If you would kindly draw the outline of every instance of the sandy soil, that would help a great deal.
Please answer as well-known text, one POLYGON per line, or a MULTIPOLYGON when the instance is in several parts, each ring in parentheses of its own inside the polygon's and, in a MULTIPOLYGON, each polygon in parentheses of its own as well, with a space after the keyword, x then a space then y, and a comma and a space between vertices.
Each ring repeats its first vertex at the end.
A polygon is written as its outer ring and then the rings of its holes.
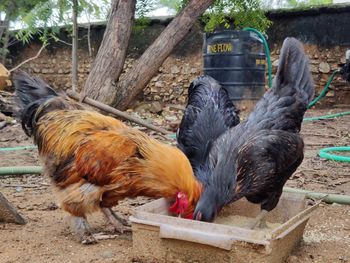
MULTIPOLYGON (((70 231, 66 220, 67 214, 56 206, 54 197, 50 188, 49 180, 38 175, 27 175, 14 177, 0 177, 0 192, 6 196, 26 219, 28 223, 22 226, 11 224, 0 224, 0 262, 110 262, 132 262, 132 234, 121 235, 112 240, 100 241, 97 245, 85 246, 77 243, 70 231)), ((313 122, 304 122, 302 130, 306 144, 305 160, 299 169, 288 182, 288 186, 324 192, 350 195, 350 165, 321 159, 316 155, 320 148, 336 145, 350 145, 350 115, 343 118, 313 122)), ((287 262, 350 262, 350 206, 322 204, 308 223, 303 241, 290 257, 287 262)), ((36 149, 22 151, 0 152, 0 166, 31 165, 39 165, 36 149)), ((6 147, 32 144, 31 140, 26 137, 22 131, 19 124, 6 127, 0 131, 0 147, 6 147)), ((133 200, 126 199, 114 209, 127 217, 132 213, 134 207, 144 204, 151 199, 138 198, 133 200)), ((103 232, 108 231, 108 225, 101 214, 95 214, 89 220, 95 232, 103 232)), ((316 116, 348 110, 349 109, 337 109, 317 111, 313 110, 308 111, 308 116, 316 116)))

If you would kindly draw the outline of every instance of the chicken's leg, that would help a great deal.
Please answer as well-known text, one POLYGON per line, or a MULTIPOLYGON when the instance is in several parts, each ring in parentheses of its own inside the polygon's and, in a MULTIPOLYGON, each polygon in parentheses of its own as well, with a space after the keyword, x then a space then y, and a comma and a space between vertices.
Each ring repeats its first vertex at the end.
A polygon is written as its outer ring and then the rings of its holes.
POLYGON ((131 230, 131 228, 127 226, 129 225, 128 222, 124 219, 115 214, 113 210, 110 208, 101 208, 102 211, 110 223, 114 226, 115 230, 121 233, 128 232, 132 231, 131 230))
POLYGON ((259 224, 260 229, 261 228, 265 228, 267 227, 266 222, 266 216, 268 212, 267 210, 261 210, 260 214, 254 219, 253 223, 248 226, 250 227, 248 228, 253 229, 259 224))
POLYGON ((94 237, 91 232, 90 227, 86 219, 86 218, 83 217, 71 216, 70 220, 71 226, 72 231, 75 233, 83 245, 84 244, 93 244, 97 242, 97 241, 94 237))

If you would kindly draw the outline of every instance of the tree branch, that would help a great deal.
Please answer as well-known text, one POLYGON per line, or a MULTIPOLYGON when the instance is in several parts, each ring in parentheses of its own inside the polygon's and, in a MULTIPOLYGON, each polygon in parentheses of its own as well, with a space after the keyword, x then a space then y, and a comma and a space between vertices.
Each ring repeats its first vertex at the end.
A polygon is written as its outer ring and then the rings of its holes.
POLYGON ((35 59, 39 57, 42 51, 46 46, 46 44, 43 44, 43 45, 38 52, 34 57, 29 58, 22 62, 20 64, 13 68, 8 71, 11 72, 12 72, 16 70, 22 66, 30 61, 35 59))
POLYGON ((72 43, 67 42, 58 38, 56 38, 54 39, 58 42, 60 42, 67 45, 72 46, 72 43))
MULTIPOLYGON (((148 128, 154 131, 167 135, 171 134, 171 132, 147 122, 142 119, 135 116, 132 116, 127 113, 120 111, 105 104, 92 99, 87 97, 85 97, 83 101, 85 103, 91 106, 93 106, 97 108, 106 112, 111 113, 119 117, 133 122, 148 128)), ((79 100, 80 98, 79 94, 73 91, 69 90, 66 91, 66 92, 68 96, 76 100, 79 100)))
POLYGON ((159 68, 165 60, 170 54, 178 43, 184 38, 195 23, 197 19, 215 0, 191 0, 186 6, 168 25, 153 43, 148 48, 137 61, 132 68, 119 81, 116 88, 112 94, 108 92, 108 96, 113 99, 112 105, 124 111, 130 105, 132 101, 143 89, 154 75, 157 74, 159 68))

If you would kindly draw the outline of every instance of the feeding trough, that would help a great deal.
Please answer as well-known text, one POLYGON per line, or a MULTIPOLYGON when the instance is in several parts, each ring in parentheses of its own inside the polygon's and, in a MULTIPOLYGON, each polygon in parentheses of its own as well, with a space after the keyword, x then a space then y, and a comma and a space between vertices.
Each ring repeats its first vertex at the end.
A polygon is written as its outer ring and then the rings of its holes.
POLYGON ((216 263, 227 262, 252 262, 256 263, 265 262, 271 263, 284 261, 301 239, 306 225, 312 213, 318 205, 308 206, 304 195, 284 193, 281 198, 277 207, 267 215, 267 228, 252 230, 247 227, 249 223, 260 211, 260 206, 251 203, 244 199, 238 201, 224 208, 215 222, 211 223, 202 222, 174 217, 169 215, 167 211, 170 203, 165 199, 159 199, 139 207, 131 218, 133 233, 133 243, 134 259, 140 262, 204 262, 216 263))

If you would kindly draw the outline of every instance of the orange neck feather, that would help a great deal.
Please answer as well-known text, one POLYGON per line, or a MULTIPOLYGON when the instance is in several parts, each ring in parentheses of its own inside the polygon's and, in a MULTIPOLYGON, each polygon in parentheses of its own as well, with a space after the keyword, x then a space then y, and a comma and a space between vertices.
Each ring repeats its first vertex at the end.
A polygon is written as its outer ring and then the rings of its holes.
POLYGON ((136 143, 139 153, 141 157, 132 158, 128 171, 133 170, 133 174, 138 178, 135 187, 142 195, 157 197, 174 198, 178 192, 183 192, 187 194, 189 202, 189 206, 186 212, 187 213, 193 212, 195 206, 199 198, 202 191, 202 184, 195 178, 190 162, 181 150, 173 146, 162 143, 138 131, 129 131, 126 134, 130 139, 136 143))

